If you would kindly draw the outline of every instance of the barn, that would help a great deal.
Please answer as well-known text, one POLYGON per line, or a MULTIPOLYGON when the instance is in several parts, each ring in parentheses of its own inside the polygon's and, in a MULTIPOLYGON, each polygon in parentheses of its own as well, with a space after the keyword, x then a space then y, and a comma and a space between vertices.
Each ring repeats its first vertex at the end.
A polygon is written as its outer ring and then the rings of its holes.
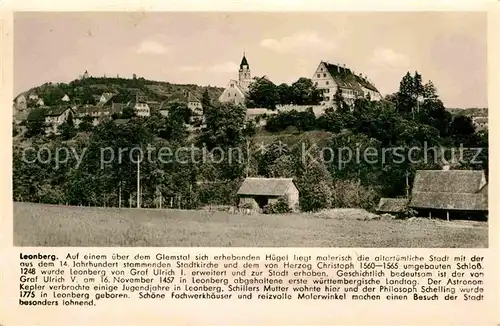
POLYGON ((291 209, 295 211, 297 208, 299 200, 299 192, 294 183, 292 178, 246 178, 243 182, 237 193, 239 200, 238 207, 251 206, 253 210, 260 210, 265 206, 276 202, 281 197, 287 198, 291 209))
POLYGON ((488 212, 488 187, 484 171, 478 170, 419 170, 416 174, 411 195, 410 207, 417 211, 420 215, 425 215, 445 218, 448 220, 451 218, 465 218, 470 219, 475 218, 486 219, 488 212))

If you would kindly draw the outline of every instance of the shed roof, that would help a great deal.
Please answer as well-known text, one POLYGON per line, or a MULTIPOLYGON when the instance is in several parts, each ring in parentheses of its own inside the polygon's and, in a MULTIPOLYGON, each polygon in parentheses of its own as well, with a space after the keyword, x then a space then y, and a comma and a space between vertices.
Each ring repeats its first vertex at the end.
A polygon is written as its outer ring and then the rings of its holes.
POLYGON ((488 205, 487 186, 484 171, 476 170, 419 170, 416 175, 412 191, 412 196, 410 206, 416 208, 438 209, 461 210, 466 210, 473 211, 477 210, 484 211, 488 211, 488 205))
POLYGON ((432 192, 455 193, 477 193, 486 183, 484 171, 480 170, 418 170, 414 179, 413 190, 415 192, 432 192))
POLYGON ((251 195, 274 196, 280 196, 284 195, 292 188, 296 188, 292 178, 246 178, 238 191, 237 195, 251 195))

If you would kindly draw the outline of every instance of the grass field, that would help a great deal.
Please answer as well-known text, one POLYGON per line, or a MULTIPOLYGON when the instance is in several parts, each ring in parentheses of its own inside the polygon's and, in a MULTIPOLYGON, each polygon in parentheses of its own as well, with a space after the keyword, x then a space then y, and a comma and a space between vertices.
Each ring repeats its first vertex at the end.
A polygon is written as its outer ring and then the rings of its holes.
POLYGON ((360 247, 467 248, 488 246, 488 228, 485 222, 467 223, 438 221, 425 219, 399 220, 359 220, 368 212, 353 209, 331 210, 328 215, 313 214, 259 215, 237 215, 221 212, 168 210, 130 209, 58 206, 24 203, 14 203, 14 246, 98 246, 197 247, 201 246, 214 247, 360 247))

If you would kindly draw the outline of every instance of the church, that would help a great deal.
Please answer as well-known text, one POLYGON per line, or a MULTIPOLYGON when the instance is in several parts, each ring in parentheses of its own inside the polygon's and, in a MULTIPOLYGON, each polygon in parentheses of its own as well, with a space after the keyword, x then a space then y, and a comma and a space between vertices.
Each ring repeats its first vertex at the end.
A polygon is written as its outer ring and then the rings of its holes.
POLYGON ((231 102, 231 103, 244 105, 245 101, 245 98, 248 93, 250 85, 254 80, 251 76, 250 68, 247 60, 244 53, 242 60, 240 64, 239 72, 239 76, 238 80, 231 79, 228 84, 226 88, 223 92, 219 98, 219 101, 223 103, 231 102))

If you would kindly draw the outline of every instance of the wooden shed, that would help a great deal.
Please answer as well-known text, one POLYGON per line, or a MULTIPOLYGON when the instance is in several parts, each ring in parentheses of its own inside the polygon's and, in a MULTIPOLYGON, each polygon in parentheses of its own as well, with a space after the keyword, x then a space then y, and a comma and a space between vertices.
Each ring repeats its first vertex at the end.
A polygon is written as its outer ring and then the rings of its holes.
POLYGON ((446 217, 449 221, 450 215, 453 217, 468 217, 466 218, 479 217, 486 218, 488 213, 488 206, 487 183, 484 171, 478 170, 419 170, 416 174, 411 195, 410 207, 414 209, 418 212, 429 216, 446 217))
POLYGON ((299 192, 294 183, 292 178, 246 178, 238 191, 239 203, 239 207, 250 205, 255 210, 260 210, 266 205, 274 203, 281 197, 287 198, 291 209, 295 211, 299 201, 299 192))

